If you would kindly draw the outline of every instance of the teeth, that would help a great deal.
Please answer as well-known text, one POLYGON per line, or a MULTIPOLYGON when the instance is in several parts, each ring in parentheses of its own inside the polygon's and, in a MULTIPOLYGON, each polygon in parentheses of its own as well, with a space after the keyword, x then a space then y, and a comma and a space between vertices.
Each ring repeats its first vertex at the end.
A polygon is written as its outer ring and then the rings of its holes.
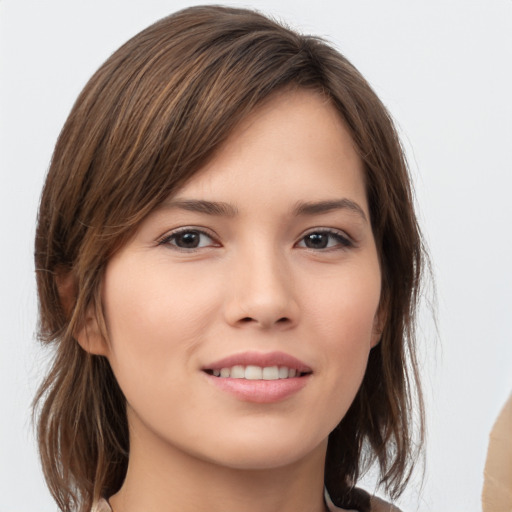
POLYGON ((287 378, 289 374, 289 369, 286 367, 280 367, 278 371, 278 377, 281 379, 287 378))
POLYGON ((213 376, 224 378, 230 378, 252 380, 276 380, 296 377, 301 374, 294 368, 273 366, 267 367, 261 367, 253 365, 244 366, 240 365, 235 365, 235 366, 212 370, 213 376))
POLYGON ((233 378, 245 378, 245 370, 243 366, 239 365, 232 367, 230 371, 230 377, 233 378))
POLYGON ((262 368, 257 366, 252 366, 250 365, 245 368, 245 379, 248 380, 261 380, 262 378, 262 368))
POLYGON ((272 366, 274 367, 267 367, 263 368, 262 375, 263 380, 275 380, 279 379, 279 370, 277 366, 272 366))

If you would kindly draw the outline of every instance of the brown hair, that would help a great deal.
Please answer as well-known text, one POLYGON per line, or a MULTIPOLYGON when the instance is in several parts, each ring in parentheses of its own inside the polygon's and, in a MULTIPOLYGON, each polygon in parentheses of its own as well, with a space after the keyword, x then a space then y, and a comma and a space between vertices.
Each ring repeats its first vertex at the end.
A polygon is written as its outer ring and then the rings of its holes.
POLYGON ((362 471, 376 460, 380 468, 381 482, 392 497, 399 496, 410 475, 415 445, 412 429, 413 398, 418 397, 419 446, 423 439, 423 411, 414 346, 414 320, 423 260, 422 243, 414 212, 409 175, 397 133, 384 106, 357 70, 339 53, 319 38, 300 35, 253 11, 215 6, 187 8, 150 26, 122 46, 96 72, 78 98, 58 138, 41 199, 35 245, 35 260, 40 309, 40 339, 55 346, 54 362, 36 397, 39 445, 46 481, 61 510, 88 510, 94 499, 117 492, 125 475, 130 450, 124 398, 105 357, 87 354, 73 336, 84 323, 86 308, 94 308, 98 321, 106 334, 100 294, 103 272, 108 261, 152 210, 197 172, 228 137, 235 126, 269 95, 287 87, 309 88, 327 96, 343 118, 364 162, 372 226, 382 266, 382 301, 388 314, 380 345, 372 349, 363 383, 349 411, 329 437, 325 481, 334 503, 352 507, 357 495, 352 489, 362 471))

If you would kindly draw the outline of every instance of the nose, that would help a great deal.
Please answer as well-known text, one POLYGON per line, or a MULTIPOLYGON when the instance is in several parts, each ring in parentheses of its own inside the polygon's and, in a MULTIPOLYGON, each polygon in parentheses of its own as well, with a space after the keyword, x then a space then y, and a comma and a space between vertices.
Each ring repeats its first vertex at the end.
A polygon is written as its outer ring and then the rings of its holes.
POLYGON ((262 249, 257 250, 248 250, 244 255, 240 255, 233 264, 229 273, 228 295, 225 305, 225 314, 226 320, 230 325, 238 327, 245 326, 251 326, 262 329, 288 329, 297 323, 299 316, 299 309, 295 294, 295 285, 290 264, 284 255, 279 255, 274 248, 262 249))

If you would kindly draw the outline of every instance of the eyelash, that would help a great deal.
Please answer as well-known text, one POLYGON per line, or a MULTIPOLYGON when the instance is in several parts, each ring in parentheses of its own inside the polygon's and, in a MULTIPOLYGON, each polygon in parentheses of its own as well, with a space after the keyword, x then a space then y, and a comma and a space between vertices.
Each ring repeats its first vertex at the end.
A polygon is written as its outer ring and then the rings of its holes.
POLYGON ((314 251, 344 250, 355 246, 354 242, 346 235, 338 231, 329 229, 319 229, 317 228, 307 233, 301 237, 300 242, 305 241, 308 236, 315 235, 326 235, 333 239, 337 241, 337 245, 330 247, 324 247, 317 249, 310 247, 304 247, 314 251))
MULTIPOLYGON (((170 245, 175 249, 180 251, 189 252, 195 252, 206 247, 180 247, 176 244, 171 242, 181 235, 188 234, 195 234, 200 236, 205 236, 213 242, 213 246, 217 247, 221 244, 216 243, 213 236, 207 232, 203 230, 196 228, 184 227, 186 228, 181 228, 169 234, 164 236, 161 240, 158 241, 158 245, 170 245)), ((212 244, 208 244, 207 248, 209 246, 212 244)))
MULTIPOLYGON (((214 237, 206 231, 197 228, 185 227, 166 235, 158 241, 158 245, 165 245, 172 246, 174 249, 185 252, 194 252, 209 247, 220 247, 219 243, 215 241, 214 237), (189 234, 199 235, 199 237, 204 236, 214 242, 202 247, 181 247, 174 243, 179 236, 189 234)), ((354 242, 346 235, 334 230, 326 229, 315 229, 302 236, 296 246, 304 242, 303 248, 317 252, 323 252, 339 250, 344 250, 355 246, 354 242), (336 245, 317 248, 311 247, 307 247, 305 240, 311 235, 327 235, 331 240, 335 239, 336 245)))

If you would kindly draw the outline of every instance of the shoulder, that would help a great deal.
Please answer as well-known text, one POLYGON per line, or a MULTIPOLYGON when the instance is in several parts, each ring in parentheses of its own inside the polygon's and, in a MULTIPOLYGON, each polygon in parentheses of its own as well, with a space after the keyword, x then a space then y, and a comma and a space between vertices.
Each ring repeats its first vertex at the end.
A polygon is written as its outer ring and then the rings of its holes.
POLYGON ((105 499, 101 499, 100 501, 96 502, 93 506, 91 510, 91 512, 112 512, 111 508, 108 503, 105 499))

